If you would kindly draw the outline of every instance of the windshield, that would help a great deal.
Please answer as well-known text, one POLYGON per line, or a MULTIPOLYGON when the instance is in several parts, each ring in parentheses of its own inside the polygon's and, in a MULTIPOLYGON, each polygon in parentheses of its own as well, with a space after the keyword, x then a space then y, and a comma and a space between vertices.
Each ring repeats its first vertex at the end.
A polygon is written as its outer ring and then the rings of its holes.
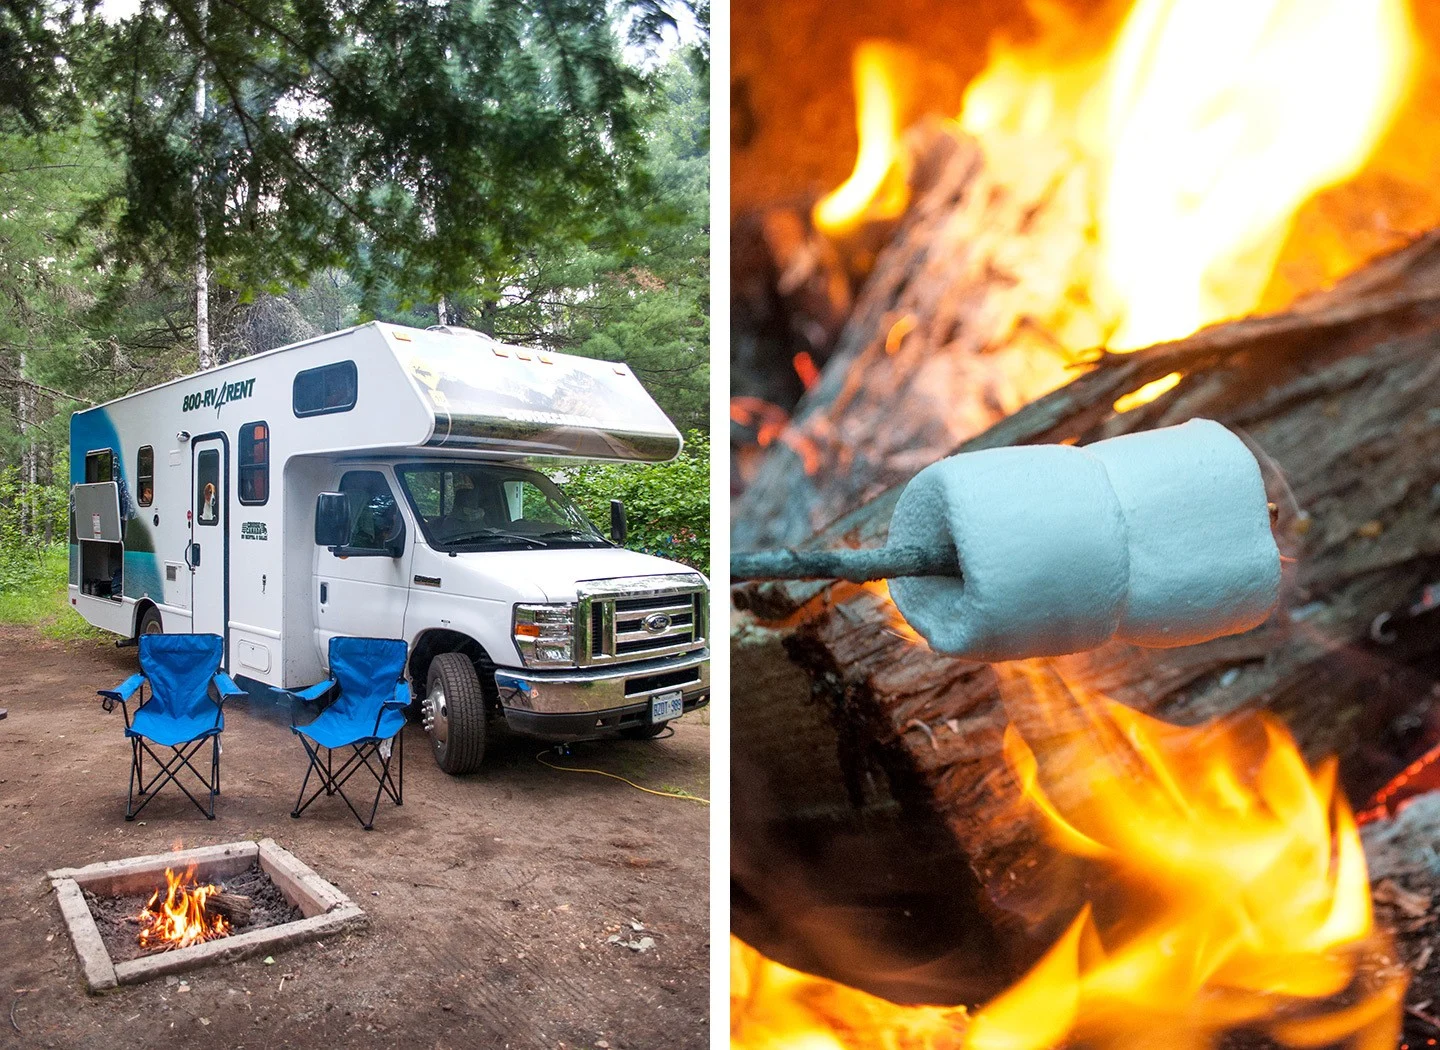
POLYGON ((434 463, 399 466, 396 474, 431 546, 440 550, 506 550, 513 549, 609 546, 608 542, 585 517, 578 507, 546 476, 527 469, 489 464, 434 463))

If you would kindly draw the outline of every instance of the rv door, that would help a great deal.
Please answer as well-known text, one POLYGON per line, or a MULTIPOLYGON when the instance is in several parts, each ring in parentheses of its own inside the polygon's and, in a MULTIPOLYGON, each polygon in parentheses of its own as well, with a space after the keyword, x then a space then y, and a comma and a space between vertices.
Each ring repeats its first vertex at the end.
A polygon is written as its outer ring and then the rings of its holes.
POLYGON ((193 630, 197 633, 214 633, 225 639, 228 666, 228 511, 229 486, 228 443, 223 434, 195 439, 192 445, 192 482, 191 539, 185 553, 185 560, 191 571, 193 630))

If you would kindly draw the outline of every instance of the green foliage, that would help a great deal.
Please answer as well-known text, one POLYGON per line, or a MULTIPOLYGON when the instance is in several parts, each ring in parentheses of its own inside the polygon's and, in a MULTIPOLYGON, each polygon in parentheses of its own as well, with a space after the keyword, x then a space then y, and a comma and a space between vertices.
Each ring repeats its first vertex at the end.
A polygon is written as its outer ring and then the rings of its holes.
MULTIPOLYGON (((0 16, 0 53, 24 51, 16 109, 0 100, 0 116, 35 126, 77 111, 58 102, 79 97, 123 170, 89 217, 115 227, 104 253, 121 269, 172 270, 193 260, 203 214, 205 245, 218 281, 249 294, 298 284, 324 266, 346 266, 372 296, 389 283, 437 297, 466 286, 476 268, 491 272, 558 235, 585 240, 602 230, 624 200, 643 190, 641 118, 646 75, 623 60, 621 37, 604 0, 488 0, 483 4, 390 0, 335 6, 304 0, 149 0, 121 19, 88 0, 12 0, 0 16), (203 81, 208 96, 202 113, 196 114, 196 88, 203 81)), ((658 0, 633 0, 617 6, 634 39, 652 39, 675 20, 658 0)))
MULTIPOLYGON (((659 62, 653 50, 639 66, 634 47, 674 28, 673 12, 686 6, 703 34, 709 26, 706 0, 490 0, 476 5, 384 0, 334 8, 303 0, 142 0, 131 14, 85 0, 8 0, 0 5, 0 469, 21 466, 0 489, 0 571, 15 581, 50 564, 47 544, 63 534, 69 413, 195 371, 194 264, 197 202, 205 217, 211 343, 225 361, 377 318, 423 327, 437 322, 441 295, 451 320, 515 342, 626 361, 682 429, 708 429, 708 50, 704 40, 659 62), (195 85, 203 72, 209 92, 203 116, 194 114, 195 85)), ((9 608, 33 588, 0 583, 9 608)))
POLYGON ((555 471, 556 480, 603 532, 608 532, 609 500, 620 499, 625 503, 628 527, 627 547, 681 562, 709 575, 710 510, 709 489, 709 436, 697 430, 686 435, 686 446, 681 455, 671 462, 654 465, 612 464, 587 464, 573 471, 555 471))

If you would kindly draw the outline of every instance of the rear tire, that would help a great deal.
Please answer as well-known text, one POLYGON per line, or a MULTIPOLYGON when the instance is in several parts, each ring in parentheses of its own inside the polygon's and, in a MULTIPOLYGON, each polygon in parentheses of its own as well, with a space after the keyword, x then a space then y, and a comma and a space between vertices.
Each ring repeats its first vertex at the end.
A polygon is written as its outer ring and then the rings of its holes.
POLYGON ((433 659, 428 670, 426 694, 423 704, 426 727, 431 739, 432 751, 440 768, 449 774, 460 775, 475 772, 481 766, 485 750, 488 718, 484 693, 475 668, 469 657, 461 653, 442 653, 433 659))
POLYGON ((669 721, 659 723, 628 728, 620 730, 620 736, 626 739, 635 740, 648 740, 659 736, 669 724, 669 721))
POLYGON ((137 637, 148 634, 163 634, 163 625, 161 615, 155 607, 147 606, 140 618, 137 628, 137 637))

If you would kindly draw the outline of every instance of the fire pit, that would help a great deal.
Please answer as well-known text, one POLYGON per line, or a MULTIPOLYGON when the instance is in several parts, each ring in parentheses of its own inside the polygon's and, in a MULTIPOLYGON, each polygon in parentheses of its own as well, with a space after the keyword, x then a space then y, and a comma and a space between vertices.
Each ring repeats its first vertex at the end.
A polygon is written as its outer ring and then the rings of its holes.
POLYGON ((367 916, 348 897, 271 839, 208 846, 48 872, 90 990, 96 992, 222 961, 231 961, 365 926, 367 916))

